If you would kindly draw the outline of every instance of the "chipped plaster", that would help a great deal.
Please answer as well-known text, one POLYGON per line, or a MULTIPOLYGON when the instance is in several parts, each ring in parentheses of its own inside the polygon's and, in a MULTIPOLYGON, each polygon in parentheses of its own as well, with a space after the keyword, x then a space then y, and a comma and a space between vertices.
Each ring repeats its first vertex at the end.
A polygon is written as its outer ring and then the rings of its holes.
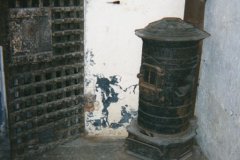
POLYGON ((184 0, 174 1, 176 0, 152 0, 150 3, 149 0, 120 0, 120 4, 110 3, 112 1, 106 0, 87 0, 85 3, 85 46, 85 94, 96 96, 94 103, 94 108, 91 108, 92 112, 86 111, 85 116, 86 129, 89 135, 126 135, 125 127, 130 121, 129 114, 133 116, 136 112, 138 108, 138 82, 137 75, 139 72, 141 59, 142 41, 135 34, 135 29, 143 28, 149 23, 160 19, 164 17, 183 17, 184 4, 184 0), (108 94, 108 98, 114 100, 114 93, 116 99, 110 103, 107 108, 108 126, 104 128, 100 119, 104 119, 104 104, 107 98, 106 93, 103 88, 99 87, 99 78, 106 81, 110 81, 113 76, 117 77, 118 82, 113 84, 109 83, 106 88, 113 94, 108 94), (129 121, 123 125, 119 124, 120 121, 125 121, 123 117, 127 118, 129 121), (94 120, 89 123, 89 115, 93 117, 90 118, 94 120), (126 110, 122 109, 126 106, 126 110))

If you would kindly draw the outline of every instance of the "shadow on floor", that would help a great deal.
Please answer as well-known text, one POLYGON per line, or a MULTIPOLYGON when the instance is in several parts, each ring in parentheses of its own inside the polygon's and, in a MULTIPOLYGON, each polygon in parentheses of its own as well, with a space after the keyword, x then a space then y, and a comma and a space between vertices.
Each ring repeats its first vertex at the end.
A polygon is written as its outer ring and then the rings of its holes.
POLYGON ((8 139, 6 135, 2 135, 0 132, 0 160, 9 160, 10 158, 10 148, 8 139))

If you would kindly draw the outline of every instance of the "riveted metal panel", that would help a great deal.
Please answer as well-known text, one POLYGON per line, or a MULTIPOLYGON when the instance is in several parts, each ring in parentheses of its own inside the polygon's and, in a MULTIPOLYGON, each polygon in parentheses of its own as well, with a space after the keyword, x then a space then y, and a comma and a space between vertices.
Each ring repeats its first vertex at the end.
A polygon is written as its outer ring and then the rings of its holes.
POLYGON ((83 0, 16 0, 10 2, 9 17, 9 40, 10 48, 7 66, 8 70, 8 83, 7 87, 9 118, 9 126, 12 154, 13 158, 28 158, 31 154, 40 152, 59 143, 78 136, 84 132, 83 95, 84 67, 84 56, 83 31, 84 27, 83 14, 83 0))

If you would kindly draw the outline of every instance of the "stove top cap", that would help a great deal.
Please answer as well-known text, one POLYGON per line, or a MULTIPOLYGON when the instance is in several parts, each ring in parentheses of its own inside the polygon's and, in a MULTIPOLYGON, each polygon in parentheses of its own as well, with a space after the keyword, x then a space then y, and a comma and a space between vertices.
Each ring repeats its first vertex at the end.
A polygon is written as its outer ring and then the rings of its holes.
POLYGON ((180 41, 197 41, 201 40, 210 36, 210 34, 195 27, 191 24, 187 23, 181 19, 172 17, 170 18, 164 18, 160 20, 151 23, 143 29, 139 29, 135 31, 136 35, 144 39, 154 40, 161 41, 177 42, 180 41))

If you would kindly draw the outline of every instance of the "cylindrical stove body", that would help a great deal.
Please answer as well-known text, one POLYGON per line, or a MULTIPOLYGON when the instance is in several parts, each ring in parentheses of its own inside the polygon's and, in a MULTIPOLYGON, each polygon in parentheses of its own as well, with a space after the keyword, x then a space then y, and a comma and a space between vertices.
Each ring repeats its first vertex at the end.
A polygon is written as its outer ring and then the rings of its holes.
POLYGON ((138 76, 140 80, 139 87, 140 85, 139 107, 138 116, 138 125, 144 129, 161 134, 174 134, 182 132, 188 128, 190 119, 193 111, 192 107, 193 97, 192 93, 197 69, 198 55, 197 51, 199 42, 209 35, 178 18, 165 18, 161 20, 150 24, 145 28, 136 31, 136 34, 143 39, 143 45, 142 62, 140 72, 138 76))

